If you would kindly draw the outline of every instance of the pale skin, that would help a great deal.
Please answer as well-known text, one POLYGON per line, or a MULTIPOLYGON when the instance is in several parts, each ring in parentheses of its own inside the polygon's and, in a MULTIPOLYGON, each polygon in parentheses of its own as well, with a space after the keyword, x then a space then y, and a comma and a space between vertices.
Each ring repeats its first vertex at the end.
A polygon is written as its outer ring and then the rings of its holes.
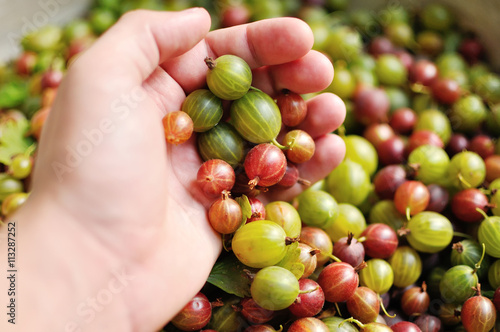
MULTIPOLYGON (((8 324, 6 314, 0 321, 0 331, 158 331, 202 288, 221 250, 221 237, 211 229, 205 214, 213 199, 204 197, 193 182, 201 162, 196 150, 195 138, 178 146, 166 145, 161 119, 168 112, 179 109, 187 93, 204 86, 207 67, 202 59, 230 53, 244 58, 254 70, 253 85, 272 95, 284 88, 303 94, 322 91, 333 79, 333 66, 324 55, 311 50, 313 38, 310 28, 299 19, 281 18, 210 32, 210 17, 204 9, 197 8, 181 12, 158 12, 140 11, 127 14, 73 63, 60 87, 40 141, 29 201, 10 219, 16 223, 17 269, 16 325, 8 324)), ((301 176, 313 183, 325 177, 344 158, 345 148, 342 139, 332 133, 345 118, 345 106, 337 96, 323 92, 308 101, 308 116, 301 127, 316 139, 316 152, 313 158, 300 166, 301 176)), ((289 190, 261 197, 265 202, 271 199, 289 200, 305 188, 297 185, 289 190)), ((2 306, 7 303, 8 280, 1 277, 2 306)), ((5 241, 6 227, 2 227, 2 257, 7 257, 5 241)), ((1 258, 2 272, 7 270, 7 259, 1 258)))

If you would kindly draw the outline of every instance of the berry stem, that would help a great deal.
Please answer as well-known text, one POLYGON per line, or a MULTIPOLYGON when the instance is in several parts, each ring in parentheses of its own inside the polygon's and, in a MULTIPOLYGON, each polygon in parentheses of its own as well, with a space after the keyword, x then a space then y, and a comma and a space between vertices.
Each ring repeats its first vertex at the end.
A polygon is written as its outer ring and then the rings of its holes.
POLYGON ((489 195, 494 194, 494 192, 492 192, 496 190, 497 189, 488 190, 490 189, 483 188, 479 188, 479 191, 484 194, 488 196, 489 195))
POLYGON ((253 272, 247 269, 243 269, 243 273, 244 272, 246 277, 251 280, 253 280, 255 276, 256 273, 253 272))
POLYGON ((230 192, 227 190, 223 190, 221 193, 221 198, 224 200, 228 199, 230 196, 230 192))
POLYGON ((361 321, 354 319, 353 316, 342 321, 338 326, 339 328, 346 322, 354 323, 362 329, 365 327, 365 323, 364 325, 361 321))
POLYGON ((420 165, 415 163, 411 164, 408 164, 404 165, 404 167, 406 174, 406 179, 414 179, 418 170, 420 167, 420 165))
POLYGON ((397 230, 397 234, 402 237, 402 236, 406 236, 406 235, 410 234, 411 230, 406 227, 406 225, 404 225, 399 229, 397 230))
POLYGON ((207 66, 210 70, 214 69, 216 66, 216 62, 213 58, 209 57, 206 57, 204 60, 207 66))
POLYGON ((476 273, 478 269, 480 269, 482 261, 483 261, 485 254, 485 245, 484 243, 480 243, 482 244, 482 254, 480 260, 475 265, 475 270, 474 268, 473 273, 476 273))
POLYGON ((367 265, 366 261, 362 261, 359 265, 354 268, 355 272, 358 273, 359 273, 360 270, 364 269, 367 265))
POLYGON ((297 184, 298 183, 302 185, 307 186, 309 187, 311 184, 311 182, 310 181, 299 177, 297 180, 297 184))
POLYGON ((412 174, 416 174, 420 168, 421 167, 420 164, 416 163, 410 163, 406 166, 408 166, 409 170, 411 173, 412 174))
POLYGON ((415 83, 411 85, 410 88, 412 92, 423 94, 429 94, 429 90, 422 84, 418 83, 415 83))
POLYGON ((489 203, 485 205, 485 208, 490 208, 488 209, 496 208, 497 206, 497 204, 493 203, 489 203))
POLYGON ((337 262, 342 262, 339 258, 334 255, 333 254, 322 251, 321 252, 322 254, 326 256, 327 256, 333 260, 337 262))
POLYGON ((261 92, 263 91, 253 86, 249 86, 251 87, 248 89, 255 91, 261 92))
POLYGON ((359 238, 358 237, 357 242, 363 243, 361 242, 364 242, 366 239, 366 237, 364 236, 359 238))
POLYGON ((453 232, 453 236, 463 237, 464 238, 471 239, 473 238, 469 235, 465 233, 457 232, 453 232))
POLYGON ((248 182, 248 185, 251 190, 253 190, 257 185, 260 179, 257 175, 256 177, 248 182))
POLYGON ((288 149, 289 148, 279 143, 276 139, 275 137, 271 142, 273 144, 282 150, 288 149))
POLYGON ((465 179, 461 173, 458 173, 458 178, 461 183, 465 185, 466 188, 470 188, 472 187, 465 179))
POLYGON ((338 135, 343 138, 343 136, 344 138, 346 134, 346 130, 344 125, 342 125, 336 130, 338 131, 338 135))
MULTIPOLYGON (((338 312, 335 308, 331 307, 320 312, 316 317, 319 319, 321 319, 335 316, 338 312)), ((341 318, 340 312, 339 315, 341 318)))
MULTIPOLYGON (((220 307, 224 305, 223 301, 221 300, 223 299, 217 298, 216 300, 211 302, 212 307, 220 307)), ((233 306, 234 308, 234 305, 233 306)))
POLYGON ((382 299, 380 296, 380 295, 377 294, 379 299, 380 305, 382 310, 386 316, 392 318, 396 317, 396 314, 391 315, 387 312, 382 299))
POLYGON ((311 249, 309 252, 310 255, 313 256, 321 253, 322 252, 318 249, 311 249))
POLYGON ((423 281, 421 287, 422 292, 425 293, 427 290, 427 285, 425 281, 423 281))
POLYGON ((462 253, 464 249, 463 246, 461 242, 457 242, 452 245, 452 250, 456 250, 458 253, 462 253))
POLYGON ((222 237, 222 241, 223 247, 226 252, 230 252, 232 247, 227 245, 231 243, 230 242, 228 238, 225 236, 230 236, 230 234, 222 234, 221 237, 222 237))
POLYGON ((38 144, 34 143, 28 147, 24 153, 25 156, 31 156, 36 149, 38 144))
POLYGON ((313 289, 305 290, 301 290, 300 289, 299 294, 304 294, 311 293, 319 289, 319 286, 317 286, 313 289))
POLYGON ((481 284, 479 283, 477 283, 476 287, 474 287, 472 288, 476 291, 476 295, 478 296, 481 296, 481 284))
POLYGON ((477 208, 476 207, 476 211, 480 213, 484 216, 485 219, 489 219, 489 217, 483 209, 477 208))
POLYGON ((411 214, 410 207, 409 205, 406 209, 406 215, 407 221, 410 221, 411 217, 411 214))
POLYGON ((231 304, 232 309, 236 312, 241 312, 242 310, 242 309, 241 305, 237 304, 233 304, 232 306, 231 304))
POLYGON ((339 307, 337 302, 335 302, 335 306, 338 314, 341 318, 342 316, 342 315, 339 307))
POLYGON ((348 232, 347 243, 347 245, 350 245, 352 243, 353 237, 354 236, 352 232, 348 232))

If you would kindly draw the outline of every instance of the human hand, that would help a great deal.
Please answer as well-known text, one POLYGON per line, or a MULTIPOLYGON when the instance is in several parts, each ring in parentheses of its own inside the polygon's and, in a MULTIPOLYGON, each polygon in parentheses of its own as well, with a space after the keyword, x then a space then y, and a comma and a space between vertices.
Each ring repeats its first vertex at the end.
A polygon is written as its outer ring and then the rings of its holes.
MULTIPOLYGON (((210 32, 210 17, 204 9, 193 9, 182 12, 158 12, 140 11, 127 14, 72 65, 58 91, 58 95, 42 135, 35 168, 30 198, 15 217, 27 233, 21 245, 34 249, 23 261, 25 271, 38 271, 39 283, 49 276, 48 269, 65 264, 63 275, 71 292, 69 299, 60 290, 54 300, 64 307, 61 315, 85 330, 119 330, 150 331, 159 329, 170 319, 200 290, 221 250, 220 236, 211 229, 205 214, 212 200, 203 196, 194 183, 201 162, 193 139, 179 146, 166 145, 161 120, 167 112, 179 110, 186 94, 204 85, 207 68, 203 60, 207 56, 216 57, 223 54, 235 54, 245 59, 254 70, 253 85, 271 95, 285 88, 298 93, 322 91, 330 82, 334 74, 331 62, 322 54, 311 50, 314 38, 306 24, 298 19, 281 18, 210 32), (125 269, 129 277, 127 285, 90 318, 77 312, 81 303, 107 285, 114 269, 125 269), (61 240, 57 248, 42 237, 55 229, 61 240), (42 267, 36 263, 43 257, 57 258, 58 262, 42 267), (36 222, 28 225, 27 220, 36 218, 36 222)), ((308 100, 308 116, 302 126, 316 141, 316 153, 310 161, 300 165, 301 176, 313 182, 322 179, 343 159, 345 148, 341 138, 330 133, 342 123, 346 109, 339 98, 331 94, 323 94, 308 100)), ((302 190, 298 185, 272 199, 289 199, 302 190)), ((67 320, 49 322, 52 330, 64 330, 67 320)), ((29 307, 38 318, 50 309, 29 307)), ((57 292, 57 283, 49 280, 44 286, 57 292)), ((32 294, 24 296, 26 306, 30 303, 32 294)))

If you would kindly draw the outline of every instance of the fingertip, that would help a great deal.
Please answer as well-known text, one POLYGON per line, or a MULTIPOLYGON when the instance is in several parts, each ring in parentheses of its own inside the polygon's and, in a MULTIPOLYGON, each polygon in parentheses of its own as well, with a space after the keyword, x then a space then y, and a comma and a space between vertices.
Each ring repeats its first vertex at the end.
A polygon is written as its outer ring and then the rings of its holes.
POLYGON ((334 67, 332 62, 329 57, 328 57, 323 53, 315 50, 311 50, 308 55, 309 57, 308 61, 311 61, 321 71, 317 76, 322 78, 322 80, 316 83, 318 90, 316 91, 321 91, 327 88, 332 83, 334 76, 334 67), (319 74, 321 73, 321 77, 319 74))
POLYGON ((332 120, 332 124, 333 129, 331 131, 335 130, 341 126, 345 120, 346 114, 346 106, 344 101, 337 95, 329 92, 324 92, 326 93, 322 93, 320 98, 328 99, 328 103, 332 106, 331 112, 333 113, 332 120))
POLYGON ((336 134, 331 133, 321 136, 315 140, 315 152, 312 158, 307 162, 299 165, 300 176, 313 183, 314 183, 324 178, 341 163, 345 156, 346 148, 344 140, 336 134))
POLYGON ((300 19, 292 17, 279 17, 258 21, 248 24, 247 29, 247 38, 256 63, 251 63, 252 67, 256 67, 264 65, 275 65, 285 63, 299 58, 305 55, 311 50, 314 43, 314 37, 311 29, 306 22, 300 19))
POLYGON ((329 166, 326 167, 326 171, 327 175, 334 169, 344 160, 346 151, 346 146, 343 138, 335 134, 331 133, 324 136, 316 140, 316 145, 318 153, 316 155, 316 161, 329 166))
POLYGON ((333 132, 335 130, 344 122, 346 114, 346 107, 344 101, 336 95, 328 92, 324 92, 317 95, 307 101, 307 106, 308 112, 306 117, 303 122, 298 128, 306 131, 314 138, 333 132))
POLYGON ((200 23, 204 25, 204 30, 208 33, 211 28, 212 20, 212 18, 210 14, 206 8, 202 7, 193 7, 181 11, 179 12, 189 15, 196 15, 200 17, 200 23))
POLYGON ((311 50, 314 44, 314 35, 312 30, 310 26, 303 20, 298 18, 292 17, 288 17, 287 20, 292 20, 296 22, 292 23, 297 25, 297 33, 301 33, 303 35, 298 37, 303 41, 304 45, 303 45, 305 49, 310 50, 311 50))
MULTIPOLYGON (((299 172, 299 177, 310 182, 312 184, 324 179, 344 160, 346 149, 344 141, 341 137, 332 133, 319 137, 315 142, 316 144, 314 156, 308 161, 297 165, 299 172)), ((297 183, 292 187, 282 190, 278 190, 273 192, 274 199, 289 200, 294 198, 304 190, 308 188, 300 183, 297 183)))
MULTIPOLYGON (((323 90, 329 86, 333 78, 334 71, 331 61, 320 52, 312 50, 306 53, 305 55, 290 62, 271 67, 267 72, 273 78, 269 80, 273 83, 273 91, 280 91, 286 89, 302 94, 318 92, 323 90)), ((257 79, 261 82, 269 78, 265 77, 257 79)))

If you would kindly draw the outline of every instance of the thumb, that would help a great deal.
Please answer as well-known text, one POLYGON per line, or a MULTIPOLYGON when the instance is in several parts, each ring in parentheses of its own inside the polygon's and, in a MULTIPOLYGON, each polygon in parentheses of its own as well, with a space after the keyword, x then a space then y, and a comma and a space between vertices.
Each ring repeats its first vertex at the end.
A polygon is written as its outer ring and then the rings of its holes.
POLYGON ((127 86, 140 84, 165 60, 181 55, 193 47, 204 38, 209 31, 211 23, 210 16, 204 8, 191 8, 183 11, 173 12, 164 12, 145 10, 138 10, 126 13, 119 19, 117 23, 102 35, 88 51, 81 55, 74 64, 82 67, 92 71, 102 79, 119 77, 127 86))
MULTIPOLYGON (((77 180, 84 178, 81 183, 89 183, 90 175, 94 169, 116 170, 122 168, 124 156, 138 149, 142 154, 142 158, 134 158, 133 165, 126 161, 130 169, 136 169, 142 172, 147 168, 146 161, 150 163, 164 147, 164 136, 158 116, 159 113, 134 111, 135 110, 155 110, 153 102, 148 98, 129 99, 133 91, 145 93, 138 89, 143 83, 159 66, 165 60, 185 53, 202 40, 210 29, 210 17, 207 11, 201 8, 194 8, 183 11, 175 12, 164 12, 140 10, 127 13, 86 51, 72 64, 58 90, 57 97, 44 127, 38 153, 38 166, 34 177, 33 188, 37 186, 37 182, 62 180, 62 174, 71 173, 77 180), (75 163, 68 162, 82 144, 86 144, 87 148, 85 153, 79 153, 75 163), (102 137, 92 143, 88 138, 89 132, 96 132, 102 137), (64 165, 64 171, 58 173, 54 165, 64 165), (103 131, 102 123, 108 123, 108 128, 103 131), (113 157, 109 159, 109 151, 114 151, 113 157), (139 160, 143 160, 145 164, 140 164, 139 160), (74 172, 77 167, 81 172, 74 172)), ((46 188, 45 184, 39 184, 39 188, 46 188)))

